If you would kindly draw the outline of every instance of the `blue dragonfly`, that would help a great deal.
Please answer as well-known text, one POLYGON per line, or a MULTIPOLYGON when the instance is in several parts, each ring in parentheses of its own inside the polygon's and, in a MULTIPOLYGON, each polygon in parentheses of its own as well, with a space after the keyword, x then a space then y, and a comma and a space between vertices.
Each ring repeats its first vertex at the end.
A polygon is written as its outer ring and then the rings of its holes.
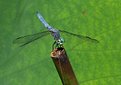
POLYGON ((46 29, 47 27, 47 31, 40 32, 35 34, 29 35, 24 36, 16 38, 13 42, 13 43, 18 44, 20 44, 20 46, 23 46, 32 42, 45 36, 49 34, 50 32, 55 41, 52 46, 53 50, 55 48, 63 47, 64 39, 61 37, 60 32, 62 32, 69 35, 74 36, 80 39, 80 40, 84 40, 89 41, 96 43, 99 43, 99 41, 90 37, 81 35, 66 31, 62 30, 59 30, 54 28, 48 24, 39 12, 37 12, 36 15, 37 17, 40 21, 45 27, 46 29))

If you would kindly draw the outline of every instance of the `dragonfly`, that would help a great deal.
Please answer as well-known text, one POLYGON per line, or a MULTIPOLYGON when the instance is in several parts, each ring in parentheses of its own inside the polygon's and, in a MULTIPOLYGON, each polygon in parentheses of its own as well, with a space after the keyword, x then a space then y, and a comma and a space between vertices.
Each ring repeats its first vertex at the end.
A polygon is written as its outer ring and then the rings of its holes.
POLYGON ((44 26, 46 29, 47 27, 47 31, 39 32, 34 34, 23 36, 17 38, 12 42, 15 44, 20 44, 20 46, 24 46, 30 43, 43 37, 48 35, 50 33, 52 36, 54 40, 54 43, 52 45, 52 49, 56 48, 63 47, 64 39, 65 38, 62 38, 60 34, 61 32, 72 36, 76 36, 74 37, 81 39, 79 40, 83 40, 90 41, 95 43, 99 43, 99 41, 95 39, 88 36, 85 36, 77 34, 63 30, 59 30, 55 28, 54 28, 48 24, 41 14, 38 12, 36 12, 36 15, 39 20, 44 26))

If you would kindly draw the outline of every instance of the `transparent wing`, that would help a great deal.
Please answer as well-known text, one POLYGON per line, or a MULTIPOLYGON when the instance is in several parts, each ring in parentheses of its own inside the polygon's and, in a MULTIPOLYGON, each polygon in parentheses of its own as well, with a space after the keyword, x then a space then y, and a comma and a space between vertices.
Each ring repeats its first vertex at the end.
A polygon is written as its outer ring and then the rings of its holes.
POLYGON ((45 32, 40 32, 35 34, 29 35, 24 36, 16 38, 13 42, 15 44, 20 44, 18 45, 23 46, 32 42, 36 40, 45 36, 49 34, 49 32, 47 31, 43 31, 45 32))
MULTIPOLYGON (((49 31, 42 31, 44 32, 35 33, 37 34, 28 35, 16 38, 13 42, 15 44, 20 44, 18 45, 23 46, 32 42, 47 35, 49 34, 49 31)), ((99 43, 99 41, 95 39, 91 38, 87 36, 80 35, 69 32, 63 30, 59 30, 59 31, 64 33, 67 34, 74 36, 78 38, 82 41, 89 41, 90 43, 90 41, 94 43, 99 43)))
POLYGON ((99 41, 95 39, 91 38, 87 36, 80 35, 69 32, 62 30, 58 30, 61 32, 74 36, 78 38, 83 41, 87 41, 95 43, 99 43, 99 41))

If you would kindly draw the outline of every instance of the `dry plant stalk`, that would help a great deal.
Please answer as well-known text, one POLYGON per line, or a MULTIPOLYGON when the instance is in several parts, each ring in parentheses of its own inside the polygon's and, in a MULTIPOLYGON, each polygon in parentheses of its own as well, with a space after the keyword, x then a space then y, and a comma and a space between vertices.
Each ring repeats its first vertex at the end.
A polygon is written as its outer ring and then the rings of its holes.
POLYGON ((78 83, 75 75, 73 71, 72 67, 68 58, 66 52, 64 48, 58 48, 54 49, 51 53, 51 57, 54 63, 60 77, 63 84, 64 85, 78 85, 78 83))

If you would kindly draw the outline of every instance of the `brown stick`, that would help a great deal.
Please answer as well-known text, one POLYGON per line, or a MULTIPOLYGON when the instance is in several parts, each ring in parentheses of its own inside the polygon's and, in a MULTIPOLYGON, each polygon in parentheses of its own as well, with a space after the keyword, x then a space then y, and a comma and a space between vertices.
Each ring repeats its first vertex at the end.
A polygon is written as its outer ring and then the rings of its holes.
POLYGON ((55 48, 51 54, 51 57, 54 63, 60 77, 63 84, 64 85, 78 85, 78 83, 72 68, 68 58, 66 52, 64 48, 57 48, 56 50, 55 48))

